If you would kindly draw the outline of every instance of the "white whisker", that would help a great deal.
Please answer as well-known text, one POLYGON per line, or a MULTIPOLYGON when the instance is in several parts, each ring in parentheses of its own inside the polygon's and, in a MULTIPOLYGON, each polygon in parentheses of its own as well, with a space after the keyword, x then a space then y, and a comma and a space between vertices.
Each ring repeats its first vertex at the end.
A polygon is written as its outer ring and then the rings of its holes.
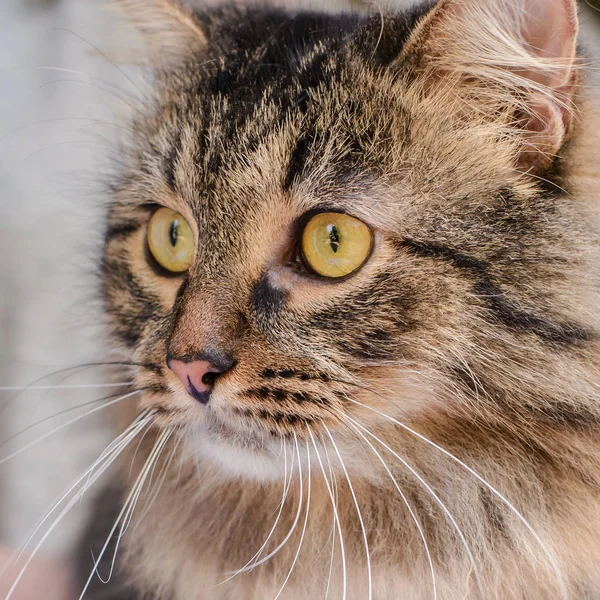
MULTIPOLYGON (((423 542, 424 547, 431 574, 434 600, 437 600, 437 586, 433 561, 425 535, 421 524, 408 500, 396 480, 384 459, 374 446, 362 432, 350 421, 349 424, 356 432, 368 445, 375 454, 386 470, 389 476, 400 495, 412 518, 418 530, 420 536, 423 542)), ((337 411, 346 419, 353 422, 353 420, 341 411, 337 411)))
MULTIPOLYGON (((62 521, 62 520, 78 502, 82 494, 84 494, 87 488, 78 492, 67 504, 62 510, 52 524, 41 538, 28 558, 25 564, 20 571, 7 594, 4 600, 10 600, 27 569, 39 550, 54 530, 62 521)), ((116 448, 114 454, 110 456, 94 476, 92 483, 98 480, 101 476, 111 465, 135 436, 129 436, 123 439, 123 443, 116 448)), ((88 471, 79 480, 79 482, 87 477, 88 471)), ((57 505, 48 513, 50 514, 59 507, 57 505)), ((38 530, 49 515, 47 515, 42 523, 36 530, 38 530)), ((61 502, 69 495, 67 494, 59 501, 61 502)), ((141 426, 144 421, 142 421, 137 424, 141 426)), ((75 486, 71 487, 69 493, 73 490, 75 486)), ((146 418, 153 418, 152 414, 146 418)), ((19 556, 25 551, 23 550, 19 556)), ((136 426, 136 431, 139 431, 136 426)))
MULTIPOLYGON (((335 552, 335 540, 337 528, 337 524, 335 514, 332 510, 332 521, 331 544, 332 544, 329 571, 326 590, 325 595, 325 600, 327 600, 329 596, 330 589, 333 572, 333 568, 335 552)), ((335 479, 332 467, 330 462, 328 459, 329 467, 329 473, 332 484, 335 479)), ((337 488, 336 491, 336 496, 335 503, 337 503, 337 488)))
POLYGON ((521 522, 527 529, 538 544, 549 562, 553 570, 561 588, 561 594, 564 600, 568 600, 568 594, 564 580, 560 571, 551 553, 543 541, 525 518, 511 502, 500 492, 473 469, 451 453, 419 433, 415 431, 405 424, 382 412, 349 398, 350 401, 367 409, 389 420, 419 439, 433 447, 458 464, 472 475, 505 504, 521 522))
POLYGON ((288 533, 282 542, 271 552, 261 559, 255 562, 250 566, 240 569, 237 573, 241 573, 249 571, 266 562, 282 549, 293 534, 299 521, 301 514, 303 498, 303 480, 300 454, 298 444, 296 444, 296 451, 298 463, 300 491, 300 499, 297 512, 293 523, 288 533))
POLYGON ((131 459, 127 478, 128 482, 131 478, 133 469, 137 455, 142 444, 144 440, 150 429, 147 429, 140 438, 137 443, 131 459))
MULTIPOLYGON (((99 467, 102 463, 106 463, 107 467, 111 465, 113 461, 132 440, 146 427, 152 422, 154 418, 147 409, 121 434, 114 440, 109 445, 102 454, 68 489, 58 500, 53 503, 53 508, 49 510, 27 539, 20 552, 17 559, 21 557, 39 530, 53 513, 62 503, 76 488, 81 482, 87 478, 88 480, 81 490, 80 497, 82 498, 87 490, 90 486, 89 481, 94 470, 99 467)), ((102 473, 107 470, 103 469, 102 473)))
MULTIPOLYGON (((108 401, 121 394, 112 394, 107 396, 106 396, 65 409, 39 420, 27 426, 8 438, 3 440, 0 444, 0 448, 2 448, 27 432, 45 423, 63 415, 82 409, 86 407, 108 401)), ((144 390, 136 390, 138 393, 144 390)))
MULTIPOLYGON (((245 569, 251 565, 254 569, 256 559, 257 561, 264 551, 275 531, 281 517, 285 504, 286 499, 290 488, 293 477, 293 471, 295 463, 295 455, 292 451, 292 462, 288 478, 287 451, 285 440, 283 440, 284 456, 284 488, 282 494, 282 498, 278 506, 278 512, 275 520, 268 535, 260 548, 253 556, 241 569, 245 569)), ((212 587, 217 587, 226 583, 243 571, 239 570, 223 581, 212 587)))
MULTIPOLYGON (((35 536, 49 518, 71 494, 77 487, 99 463, 98 459, 79 477, 75 483, 70 485, 66 491, 56 500, 52 504, 52 508, 48 511, 30 534, 27 539, 21 546, 20 550, 14 552, 0 573, 0 580, 8 566, 16 563, 23 555, 29 546, 35 536)), ((139 433, 140 425, 145 425, 145 423, 139 424, 142 414, 125 431, 109 445, 113 447, 113 452, 106 454, 107 468, 113 461, 111 457, 115 458, 132 439, 139 433)), ((81 493, 82 496, 85 492, 85 488, 81 493)), ((103 469, 102 473, 107 470, 103 469)))
MULTIPOLYGON (((297 563, 298 558, 300 554, 306 531, 309 517, 311 496, 311 476, 310 453, 310 449, 307 440, 306 444, 307 454, 307 469, 308 473, 307 482, 308 482, 307 489, 307 500, 305 517, 301 534, 297 550, 294 557, 292 564, 286 577, 279 591, 273 600, 278 600, 291 576, 294 569, 297 563)), ((294 438, 297 449, 298 447, 298 441, 295 431, 294 433, 294 438)), ((302 504, 302 497, 300 501, 302 504)))
POLYGON ((174 444, 172 449, 167 458, 159 476, 157 485, 155 491, 148 501, 147 501, 142 513, 139 517, 134 531, 138 528, 141 523, 150 510, 157 498, 162 488, 176 454, 184 438, 180 437, 176 444, 174 444))
POLYGON ((352 485, 350 477, 339 450, 328 427, 324 423, 323 426, 337 455, 348 483, 349 487, 357 513, 363 537, 364 544, 367 563, 368 577, 368 596, 369 600, 372 600, 372 579, 371 562, 369 549, 367 532, 356 495, 352 485))
POLYGON ((5 457, 0 460, 0 465, 3 464, 33 447, 37 446, 41 442, 62 430, 97 412, 135 395, 140 392, 136 390, 109 402, 99 407, 93 409, 77 417, 70 420, 51 431, 43 435, 32 442, 5 457))
MULTIPOLYGON (((307 429, 311 438, 312 443, 316 453, 317 457, 326 485, 331 501, 335 520, 337 524, 341 551, 343 578, 343 589, 342 600, 346 600, 347 590, 347 572, 344 542, 343 539, 343 532, 337 507, 337 501, 334 497, 332 489, 327 478, 320 454, 310 426, 306 424, 307 429)), ((328 458, 329 467, 331 472, 331 463, 328 458)))
MULTIPOLYGON (((132 519, 140 496, 146 484, 149 473, 153 473, 162 451, 173 433, 173 429, 167 429, 160 436, 145 463, 143 469, 145 473, 136 489, 135 484, 125 502, 125 505, 129 504, 127 514, 123 517, 119 534, 117 537, 109 574, 106 580, 104 581, 96 569, 96 571, 100 580, 106 585, 112 577, 114 570, 121 539, 123 538, 130 525, 132 519)), ((111 541, 109 536, 108 542, 111 541)))
POLYGON ((462 531, 455 518, 433 489, 421 475, 403 458, 382 440, 362 425, 356 421, 352 421, 362 430, 378 442, 399 460, 413 475, 428 492, 442 510, 450 522, 457 533, 471 563, 479 592, 480 598, 485 598, 482 582, 475 560, 469 545, 462 531))
POLYGON ((19 392, 32 390, 33 391, 65 390, 108 388, 129 387, 136 385, 132 382, 121 382, 119 383, 91 384, 61 384, 50 386, 33 385, 29 386, 0 386, 0 391, 15 391, 19 392))
POLYGON ((107 583, 110 579, 114 570, 120 540, 124 532, 122 525, 120 534, 117 538, 116 546, 109 573, 108 578, 104 581, 98 572, 99 565, 121 521, 126 522, 131 510, 135 510, 135 503, 131 499, 137 499, 155 459, 161 452, 172 433, 172 429, 165 429, 158 437, 135 482, 113 526, 110 531, 97 559, 95 560, 93 568, 78 599, 82 600, 85 595, 95 573, 103 583, 107 583))
MULTIPOLYGON (((144 420, 136 430, 135 435, 133 435, 127 445, 142 432, 142 439, 151 428, 154 421, 155 414, 150 409, 146 409, 142 414, 146 414, 148 418, 144 420)), ((87 480, 83 488, 81 499, 82 500, 85 493, 91 486, 95 480, 92 480, 92 476, 94 471, 101 463, 104 459, 104 455, 108 453, 112 453, 111 444, 105 449, 101 455, 92 466, 89 472, 87 480)))

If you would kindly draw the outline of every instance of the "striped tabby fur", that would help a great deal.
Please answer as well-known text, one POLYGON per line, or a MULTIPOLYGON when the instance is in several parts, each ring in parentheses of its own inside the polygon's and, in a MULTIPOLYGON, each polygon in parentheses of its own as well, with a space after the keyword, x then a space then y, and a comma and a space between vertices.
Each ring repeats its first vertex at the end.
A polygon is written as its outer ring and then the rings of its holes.
POLYGON ((582 599, 600 595, 600 243, 598 160, 600 123, 584 62, 569 55, 535 51, 536 11, 554 10, 558 41, 575 35, 576 19, 572 0, 446 0, 395 13, 333 14, 225 6, 202 10, 164 0, 120 1, 145 34, 156 75, 156 105, 134 121, 136 146, 114 189, 102 266, 106 306, 116 344, 135 365, 129 372, 144 392, 119 415, 125 426, 144 408, 155 412, 157 424, 123 462, 123 490, 128 490, 162 431, 173 431, 157 463, 146 512, 140 508, 121 545, 122 575, 141 597, 159 600, 264 600, 281 599, 368 599, 383 600, 460 599, 582 599), (376 231, 374 255, 358 274, 334 284, 298 274, 283 260, 302 215, 322 209, 350 212, 376 231), (144 238, 148 218, 162 204, 182 213, 197 231, 197 253, 191 270, 183 277, 168 275, 152 263, 144 238), (167 350, 191 356, 208 348, 235 356, 237 366, 216 384, 209 406, 196 404, 165 364, 167 350), (217 586, 250 561, 270 532, 285 488, 288 495, 263 557, 287 540, 270 560, 217 586))

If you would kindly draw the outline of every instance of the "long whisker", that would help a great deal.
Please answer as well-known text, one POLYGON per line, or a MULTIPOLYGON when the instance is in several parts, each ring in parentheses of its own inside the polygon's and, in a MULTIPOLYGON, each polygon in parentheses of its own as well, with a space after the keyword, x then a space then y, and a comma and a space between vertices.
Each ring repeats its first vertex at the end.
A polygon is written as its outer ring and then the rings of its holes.
MULTIPOLYGON (((147 471, 146 475, 137 489, 133 494, 129 496, 130 500, 130 504, 129 509, 122 521, 120 532, 117 538, 117 542, 124 536, 130 525, 140 496, 143 491, 144 487, 150 488, 155 470, 162 450, 170 438, 174 430, 172 429, 165 430, 170 432, 161 448, 150 461, 150 455, 144 464, 143 469, 145 469, 147 464, 147 471)), ((114 556, 116 560, 117 551, 115 551, 114 556)), ((141 521, 138 520, 138 526, 141 521)), ((116 550, 118 550, 118 542, 117 546, 116 550)), ((115 562, 113 559, 113 567, 115 562)))
POLYGON ((240 569, 237 573, 241 573, 249 571, 266 562, 282 549, 293 534, 299 521, 301 515, 303 500, 303 479, 300 454, 298 444, 295 444, 298 463, 300 491, 300 498, 296 515, 293 523, 288 533, 280 544, 271 552, 261 559, 255 562, 250 566, 240 569))
MULTIPOLYGON (((81 495, 86 492, 86 488, 78 492, 66 505, 59 514, 53 523, 48 529, 39 541, 23 566, 6 596, 4 600, 10 600, 27 569, 39 550, 54 530, 62 521, 62 520, 78 502, 81 495)), ((134 437, 127 437, 128 444, 123 439, 123 444, 117 448, 112 456, 108 457, 106 462, 94 476, 92 483, 96 481, 110 466, 134 437)), ((88 475, 87 471, 80 479, 79 482, 88 475)), ((152 418, 155 416, 149 414, 147 418, 152 418)), ((52 512, 58 507, 56 506, 51 512, 52 512)))
MULTIPOLYGON (((4 440, 0 444, 0 448, 2 448, 27 432, 49 421, 65 414, 71 413, 71 412, 112 399, 123 394, 120 393, 116 394, 112 394, 62 410, 29 425, 10 437, 4 440)), ((149 388, 141 388, 135 391, 140 392, 144 391, 149 388)))
POLYGON ((131 479, 134 466, 136 458, 146 436, 151 429, 147 429, 144 433, 139 440, 132 455, 131 459, 128 473, 127 478, 127 482, 131 479))
MULTIPOLYGON (((142 441, 150 430, 154 420, 155 413, 151 409, 147 409, 141 414, 146 414, 150 417, 139 430, 134 437, 142 433, 141 437, 142 441)), ((92 476, 94 471, 102 462, 106 453, 111 452, 111 443, 103 452, 96 461, 90 470, 88 475, 88 479, 84 487, 84 493, 93 483, 92 476)), ((83 500, 83 494, 81 498, 83 500)))
MULTIPOLYGON (((292 462, 288 478, 287 449, 284 438, 283 442, 284 464, 284 487, 281 500, 278 507, 278 512, 275 520, 268 535, 260 548, 253 556, 241 569, 245 569, 251 565, 254 568, 256 560, 260 557, 274 533, 281 517, 293 477, 293 473, 295 462, 295 455, 292 451, 292 462)), ((223 581, 212 587, 217 587, 226 583, 243 571, 239 570, 223 581)))
POLYGON ((122 69, 105 53, 88 40, 76 32, 66 28, 59 27, 52 30, 55 31, 67 33, 79 39, 88 45, 120 73, 143 97, 144 93, 143 89, 122 69))
POLYGON ((37 391, 60 390, 83 389, 110 388, 115 387, 126 387, 133 386, 134 382, 122 382, 118 383, 94 384, 62 384, 51 386, 29 385, 31 386, 0 386, 0 391, 30 391, 28 390, 37 391))
POLYGON ((425 536, 422 526, 413 509, 387 464, 379 452, 366 436, 352 423, 352 419, 348 417, 342 411, 338 411, 343 417, 349 421, 348 424, 367 444, 377 457, 382 464, 400 495, 412 518, 418 530, 420 536, 423 542, 424 547, 431 574, 434 600, 437 600, 437 587, 434 566, 428 543, 425 536))
POLYGON ((328 427, 324 423, 323 425, 324 429, 328 436, 340 462, 350 490, 357 513, 362 533, 365 549, 367 563, 368 577, 368 596, 369 600, 372 600, 372 579, 371 562, 369 549, 367 532, 356 495, 348 472, 343 460, 340 452, 328 427))
MULTIPOLYGON (((286 577, 279 591, 273 600, 278 600, 291 576, 294 569, 297 563, 298 558, 300 554, 306 531, 309 517, 311 496, 311 475, 310 452, 310 448, 307 440, 306 444, 307 456, 307 467, 308 475, 307 479, 308 483, 307 492, 307 500, 305 517, 299 543, 292 564, 286 577)), ((298 441, 295 431, 294 434, 295 445, 298 447, 298 441)))
POLYGON ((142 513, 138 519, 134 531, 138 528, 156 500, 162 488, 176 454, 184 438, 180 436, 176 444, 175 443, 164 464, 160 474, 159 473, 158 482, 155 491, 150 499, 147 501, 142 513))
POLYGON ((1 465, 31 448, 36 446, 46 439, 64 429, 97 412, 124 400, 141 392, 136 390, 109 402, 99 407, 92 409, 89 411, 70 420, 49 432, 41 436, 32 442, 5 457, 0 460, 0 465, 1 465))
POLYGON ((288 470, 287 459, 287 446, 284 437, 283 441, 284 467, 284 487, 281 500, 278 507, 278 513, 274 523, 264 543, 251 560, 250 563, 254 562, 262 553, 266 547, 276 528, 284 508, 293 477, 293 473, 296 457, 292 451, 292 462, 289 471, 289 478, 287 474, 288 470))
MULTIPOLYGON (((147 486, 149 490, 152 485, 156 468, 158 464, 160 456, 158 454, 155 459, 149 472, 149 476, 147 478, 147 486)), ((133 511, 131 511, 129 517, 123 520, 124 525, 126 523, 122 529, 122 535, 126 532, 129 527, 131 520, 133 517, 133 511)), ((146 486, 146 480, 139 489, 134 505, 136 504, 144 486, 146 486)), ((171 433, 173 435, 174 429, 170 428, 171 433)), ((169 435, 165 444, 167 443, 171 435, 169 435)), ((138 526, 141 522, 138 518, 138 526)), ((123 536, 119 535, 119 539, 123 536)), ((151 499, 149 497, 148 501, 151 499)), ((181 443, 181 437, 180 440, 181 443)))
MULTIPOLYGON (((23 555, 36 534, 50 517, 71 494, 93 469, 98 465, 99 461, 96 461, 89 469, 84 472, 74 484, 70 485, 60 498, 53 502, 52 507, 45 515, 37 525, 21 547, 20 551, 15 551, 0 573, 0 580, 9 565, 15 564, 23 555)), ((106 454, 107 468, 112 464, 111 456, 116 457, 131 441, 139 432, 141 426, 145 426, 145 423, 139 423, 143 416, 141 414, 124 432, 109 445, 110 449, 112 446, 112 452, 106 454)), ((85 488, 81 493, 85 493, 85 488)))
MULTIPOLYGON (((107 584, 110 580, 114 571, 120 542, 128 529, 132 519, 140 496, 142 492, 149 474, 153 472, 161 453, 173 433, 173 429, 166 429, 156 443, 143 468, 145 472, 137 487, 134 485, 131 492, 125 502, 125 506, 129 505, 126 514, 122 519, 119 533, 117 537, 109 574, 106 580, 101 577, 97 569, 95 569, 101 582, 107 584)), ((112 533, 107 540, 108 545, 112 537, 112 533)), ((102 553, 97 561, 101 562, 102 553)), ((115 526, 118 524, 119 520, 117 520, 115 526)))
POLYGON ((106 87, 110 84, 102 85, 93 82, 91 77, 88 81, 86 81, 79 79, 65 78, 61 79, 56 79, 47 81, 39 86, 34 92, 39 93, 45 87, 59 83, 73 83, 85 85, 88 85, 99 91, 103 92, 120 101, 121 102, 134 112, 141 116, 144 116, 142 112, 122 95, 122 91, 114 86, 106 87))
MULTIPOLYGON (((306 427, 311 438, 312 443, 316 453, 317 457, 325 482, 331 502, 338 531, 341 551, 343 578, 343 589, 342 600, 346 600, 347 590, 347 572, 345 552, 343 537, 343 532, 340 521, 339 514, 337 507, 337 502, 333 494, 332 488, 330 487, 316 442, 310 426, 306 423, 306 427)), ((329 467, 331 472, 331 464, 328 458, 329 467)))
POLYGON ((436 502, 442 510, 457 533, 471 563, 481 599, 485 598, 482 582, 475 560, 469 545, 462 531, 455 518, 433 489, 421 475, 403 458, 382 440, 358 422, 352 419, 352 422, 363 431, 377 441, 402 463, 413 475, 436 502))
MULTIPOLYGON (((71 494, 84 479, 88 478, 88 482, 84 485, 80 495, 82 497, 90 486, 89 479, 93 473, 93 471, 104 463, 107 468, 126 446, 128 446, 139 433, 152 422, 154 418, 149 408, 138 416, 127 429, 110 443, 99 458, 68 488, 58 500, 53 503, 53 508, 50 509, 36 527, 22 547, 17 559, 21 557, 37 533, 48 519, 54 512, 71 494)), ((102 473, 107 469, 103 468, 102 473)), ((94 482, 98 478, 94 478, 94 482)))
MULTIPOLYGON (((27 71, 31 70, 44 71, 56 73, 61 73, 85 77, 88 81, 83 81, 79 79, 69 79, 69 81, 80 83, 98 82, 97 87, 111 93, 117 98, 126 102, 125 98, 133 98, 137 104, 142 103, 142 99, 134 94, 129 90, 126 90, 119 86, 100 77, 93 76, 83 71, 68 68, 49 65, 38 65, 31 67, 10 67, 0 69, 0 73, 10 71, 27 71)), ((139 112, 134 105, 127 103, 135 112, 139 112)))
MULTIPOLYGON (((102 580, 98 572, 99 565, 121 521, 125 522, 132 506, 135 510, 135 503, 131 499, 137 499, 155 459, 160 454, 172 432, 172 429, 165 429, 159 436, 156 441, 153 448, 135 482, 113 526, 110 531, 97 559, 95 560, 93 568, 78 599, 82 600, 95 574, 105 583, 109 581, 112 575, 116 558, 113 559, 107 581, 102 580)), ((115 558, 119 547, 120 538, 118 536, 115 551, 115 558)))
POLYGON ((57 375, 68 374, 66 378, 73 376, 80 371, 96 367, 113 366, 117 366, 140 367, 154 371, 160 368, 157 364, 147 362, 125 361, 118 361, 100 361, 84 363, 59 369, 35 379, 29 386, 25 386, 23 390, 18 390, 16 394, 10 399, 5 401, 0 409, 0 414, 12 403, 18 399, 22 393, 48 379, 57 375))
MULTIPOLYGON (((327 600, 329 596, 330 589, 333 572, 334 558, 335 554, 335 548, 337 525, 335 513, 334 514, 332 510, 332 521, 331 544, 331 553, 329 571, 327 585, 325 595, 325 600, 327 600)), ((328 460, 329 464, 329 475, 333 483, 335 479, 331 463, 328 460)), ((337 504, 337 494, 334 503, 337 504)))
POLYGON ((526 519, 510 501, 500 492, 473 469, 457 457, 442 447, 411 428, 407 425, 380 411, 355 400, 347 398, 352 402, 375 413, 382 417, 387 419, 439 451, 459 465, 472 475, 506 505, 527 529, 541 549, 549 562, 553 570, 561 588, 561 594, 564 600, 568 599, 568 594, 564 580, 552 554, 549 550, 546 545, 526 519))

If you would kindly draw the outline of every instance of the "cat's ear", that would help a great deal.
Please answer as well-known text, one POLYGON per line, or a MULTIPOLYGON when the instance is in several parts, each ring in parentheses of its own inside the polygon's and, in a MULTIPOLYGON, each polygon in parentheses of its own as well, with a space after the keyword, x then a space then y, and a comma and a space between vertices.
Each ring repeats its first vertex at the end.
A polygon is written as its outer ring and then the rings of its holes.
POLYGON ((113 0, 114 4, 133 24, 140 32, 148 50, 151 63, 158 62, 161 66, 177 64, 206 45, 206 36, 198 19, 185 6, 180 0, 113 0))
POLYGON ((521 168, 536 170, 547 164, 563 145, 573 114, 572 100, 577 81, 576 44, 578 31, 577 0, 441 0, 416 29, 403 52, 405 57, 412 55, 421 65, 428 86, 446 86, 455 84, 468 94, 470 89, 475 105, 489 105, 491 110, 500 111, 511 104, 515 107, 514 126, 520 130, 523 143, 519 161, 521 168))

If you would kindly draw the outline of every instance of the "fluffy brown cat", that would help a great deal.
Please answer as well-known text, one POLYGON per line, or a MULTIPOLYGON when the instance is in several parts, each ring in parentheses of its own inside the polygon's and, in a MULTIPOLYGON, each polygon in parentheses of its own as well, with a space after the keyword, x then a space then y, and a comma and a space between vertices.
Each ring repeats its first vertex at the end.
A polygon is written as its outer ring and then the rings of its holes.
MULTIPOLYGON (((170 0, 120 1, 146 38, 156 74, 156 102, 133 123, 135 146, 113 191, 102 268, 107 314, 137 392, 120 405, 122 465, 122 497, 108 542, 119 545, 120 574, 105 588, 87 570, 90 598, 151 598, 156 600, 397 599, 583 599, 600 597, 600 200, 598 168, 600 122, 584 59, 576 53, 577 9, 574 0, 446 0, 402 12, 367 16, 228 6, 203 10, 170 0)), ((113 555, 102 542, 93 554, 99 564, 113 555)), ((117 506, 106 496, 103 509, 117 506)))

